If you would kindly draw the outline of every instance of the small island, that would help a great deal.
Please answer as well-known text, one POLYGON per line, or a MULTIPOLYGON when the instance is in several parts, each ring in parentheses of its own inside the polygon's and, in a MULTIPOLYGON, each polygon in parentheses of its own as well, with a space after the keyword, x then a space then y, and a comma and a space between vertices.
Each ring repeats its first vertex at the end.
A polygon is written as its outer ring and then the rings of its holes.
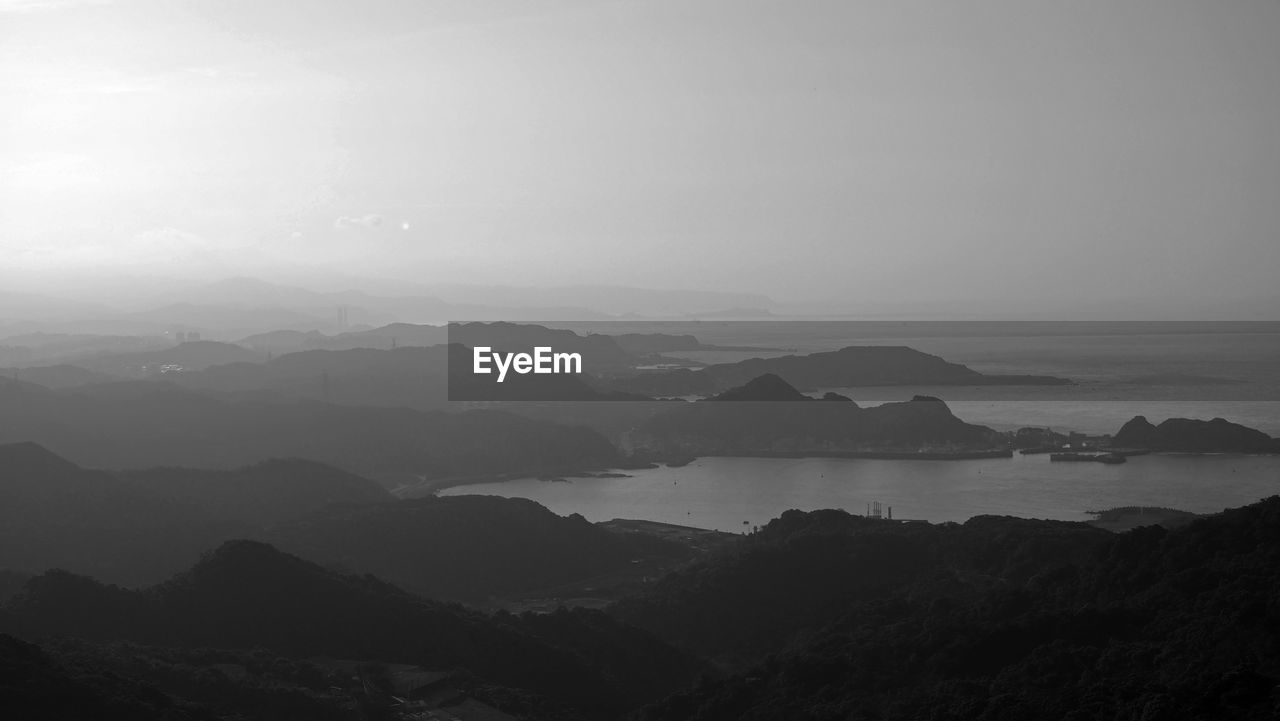
POLYGON ((803 394, 780 376, 769 372, 698 402, 679 402, 641 423, 627 438, 628 447, 662 458, 685 459, 695 456, 807 457, 939 460, 1010 457, 1014 454, 1001 434, 984 426, 969 424, 956 417, 944 402, 932 396, 916 396, 911 400, 863 408, 844 396, 829 393, 819 400, 803 394))
POLYGON ((1208 421, 1182 418, 1170 418, 1155 426, 1141 414, 1127 422, 1114 436, 1113 445, 1120 447, 1142 448, 1156 451, 1198 453, 1280 453, 1280 439, 1273 438, 1258 430, 1217 418, 1208 421))

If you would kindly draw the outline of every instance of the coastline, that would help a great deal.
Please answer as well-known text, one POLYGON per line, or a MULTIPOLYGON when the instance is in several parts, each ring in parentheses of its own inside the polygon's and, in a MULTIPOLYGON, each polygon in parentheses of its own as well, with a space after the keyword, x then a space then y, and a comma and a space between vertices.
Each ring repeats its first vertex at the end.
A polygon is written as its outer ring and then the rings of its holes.
MULTIPOLYGON (((404 500, 434 496, 443 490, 457 487, 514 481, 534 477, 543 477, 547 480, 567 478, 617 477, 612 474, 628 475, 626 471, 650 469, 660 466, 679 468, 701 458, 821 459, 947 461, 985 460, 1005 458, 1012 459, 1015 455, 1028 456, 1047 455, 1050 451, 1034 448, 1021 450, 1009 449, 987 449, 964 451, 762 451, 708 453, 674 460, 651 463, 634 463, 616 466, 528 471, 446 477, 426 480, 412 485, 401 485, 387 489, 394 497, 404 500)), ((1196 458, 1233 455, 1246 457, 1277 456, 1278 452, 1210 451, 1190 451, 1123 448, 1111 452, 1124 458, 1148 455, 1176 457, 1181 456, 1196 458)))
POLYGON ((527 471, 445 477, 433 479, 425 479, 417 484, 407 485, 403 484, 388 490, 392 495, 401 500, 426 497, 436 495, 440 490, 461 486, 505 482, 534 477, 545 477, 548 481, 557 478, 614 478, 627 476, 626 471, 659 467, 658 464, 639 465, 638 464, 614 466, 548 470, 544 469, 527 471))
MULTIPOLYGON (((801 452, 759 451, 732 453, 707 453, 668 463, 637 464, 603 467, 515 472, 447 477, 427 480, 411 485, 401 485, 388 490, 397 498, 409 499, 433 496, 446 489, 465 486, 507 482, 531 478, 600 478, 617 477, 612 474, 629 476, 628 471, 651 469, 659 467, 681 468, 700 458, 820 459, 961 461, 969 460, 1012 459, 1015 455, 1043 455, 1038 453, 1020 454, 1012 449, 986 449, 969 451, 923 452, 901 451, 805 451, 801 452)), ((1195 458, 1225 456, 1260 457, 1279 455, 1274 453, 1183 451, 1170 451, 1143 449, 1123 449, 1116 452, 1127 457, 1133 456, 1190 457, 1195 458)))
POLYGON ((801 451, 794 452, 778 451, 754 451, 734 453, 705 453, 704 457, 788 458, 832 458, 894 460, 971 460, 1013 457, 1013 451, 1008 449, 983 449, 981 450, 957 451, 801 451))

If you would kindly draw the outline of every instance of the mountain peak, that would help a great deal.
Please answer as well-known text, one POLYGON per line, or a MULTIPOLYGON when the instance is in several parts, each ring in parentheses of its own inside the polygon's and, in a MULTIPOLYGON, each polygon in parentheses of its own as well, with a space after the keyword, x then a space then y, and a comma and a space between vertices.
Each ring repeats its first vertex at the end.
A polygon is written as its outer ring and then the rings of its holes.
POLYGON ((203 567, 218 566, 225 564, 236 565, 251 565, 284 563, 297 558, 279 550, 265 542, 243 539, 228 540, 207 553, 196 565, 193 570, 203 567))
POLYGON ((752 379, 745 384, 728 390, 709 399, 716 401, 800 401, 812 399, 799 392, 795 387, 779 376, 773 373, 766 373, 752 379))
POLYGON ((299 579, 326 575, 321 568, 290 554, 281 551, 269 544, 258 541, 239 539, 227 541, 213 550, 206 552, 193 567, 164 584, 169 589, 184 589, 189 592, 200 590, 217 594, 236 593, 252 588, 259 591, 297 585, 299 579))
POLYGON ((0 472, 6 475, 19 474, 27 475, 32 474, 50 475, 56 473, 68 473, 81 471, 79 467, 35 442, 20 442, 0 445, 0 472))

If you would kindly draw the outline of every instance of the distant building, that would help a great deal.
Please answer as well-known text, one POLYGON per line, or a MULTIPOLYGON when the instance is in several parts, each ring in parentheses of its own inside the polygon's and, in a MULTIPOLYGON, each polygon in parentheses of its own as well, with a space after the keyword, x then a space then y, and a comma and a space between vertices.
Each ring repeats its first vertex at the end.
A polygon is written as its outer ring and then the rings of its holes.
POLYGON ((1068 436, 1055 432, 1051 429, 1047 428, 1024 427, 1017 430, 1014 435, 1014 445, 1019 448, 1060 447, 1068 442, 1068 436))

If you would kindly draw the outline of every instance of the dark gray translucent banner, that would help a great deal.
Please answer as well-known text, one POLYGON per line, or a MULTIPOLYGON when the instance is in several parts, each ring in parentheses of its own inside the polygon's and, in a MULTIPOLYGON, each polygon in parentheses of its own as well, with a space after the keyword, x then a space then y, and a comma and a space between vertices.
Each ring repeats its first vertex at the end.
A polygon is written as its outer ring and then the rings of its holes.
POLYGON ((631 401, 664 399, 791 400, 835 394, 859 401, 888 401, 928 395, 951 401, 1280 401, 1280 322, 1032 322, 782 320, 768 321, 618 321, 453 323, 448 326, 449 399, 453 401, 631 401))

